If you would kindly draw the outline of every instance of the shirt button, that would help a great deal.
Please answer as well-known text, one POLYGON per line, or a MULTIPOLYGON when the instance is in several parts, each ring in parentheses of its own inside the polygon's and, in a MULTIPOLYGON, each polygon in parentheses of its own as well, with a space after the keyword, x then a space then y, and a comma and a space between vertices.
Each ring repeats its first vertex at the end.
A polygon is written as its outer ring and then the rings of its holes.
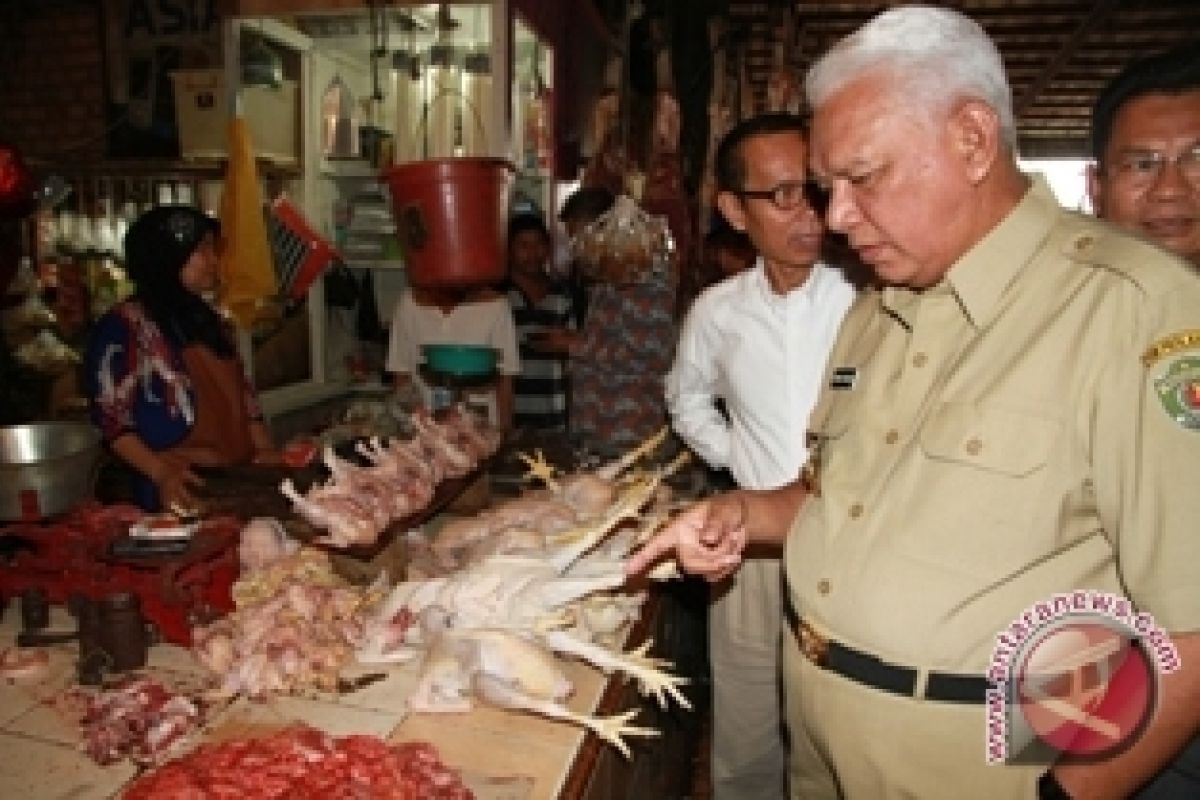
POLYGON ((849 516, 853 519, 858 519, 862 514, 864 510, 861 503, 855 503, 848 509, 849 516))
POLYGON ((922 352, 923 353, 918 353, 913 356, 912 361, 913 366, 920 368, 924 366, 927 362, 928 358, 926 354, 922 352))
POLYGON ((1093 244, 1094 238, 1089 235, 1083 235, 1076 240, 1074 244, 1076 250, 1081 251, 1085 250, 1093 244))
POLYGON ((981 440, 977 438, 971 438, 965 444, 965 449, 967 453, 973 456, 977 455, 983 450, 983 444, 981 440))
POLYGON ((894 444, 898 441, 899 435, 897 430, 893 429, 887 432, 885 436, 885 442, 888 444, 894 444))
POLYGON ((817 590, 819 594, 823 595, 827 595, 830 591, 831 587, 829 581, 825 579, 821 579, 817 584, 817 590))

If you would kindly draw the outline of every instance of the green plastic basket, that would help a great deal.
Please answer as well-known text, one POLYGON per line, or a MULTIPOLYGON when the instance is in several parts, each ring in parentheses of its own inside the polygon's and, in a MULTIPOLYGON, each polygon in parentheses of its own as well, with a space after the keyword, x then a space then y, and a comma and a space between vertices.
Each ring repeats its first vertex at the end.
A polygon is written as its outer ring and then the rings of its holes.
POLYGON ((434 372, 465 377, 480 377, 492 375, 496 370, 499 353, 497 349, 488 346, 453 344, 429 344, 421 347, 426 366, 434 372))

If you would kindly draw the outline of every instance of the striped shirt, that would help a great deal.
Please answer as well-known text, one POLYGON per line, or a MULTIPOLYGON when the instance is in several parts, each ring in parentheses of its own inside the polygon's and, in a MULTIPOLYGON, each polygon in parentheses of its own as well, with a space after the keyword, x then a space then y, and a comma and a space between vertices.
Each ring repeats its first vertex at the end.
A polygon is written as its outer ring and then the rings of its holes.
POLYGON ((507 294, 512 310, 516 329, 522 368, 520 374, 514 377, 514 422, 517 427, 565 430, 567 420, 567 370, 565 357, 533 349, 529 342, 530 334, 550 328, 575 328, 575 316, 571 295, 567 287, 554 284, 538 302, 532 303, 518 287, 510 284, 507 294))

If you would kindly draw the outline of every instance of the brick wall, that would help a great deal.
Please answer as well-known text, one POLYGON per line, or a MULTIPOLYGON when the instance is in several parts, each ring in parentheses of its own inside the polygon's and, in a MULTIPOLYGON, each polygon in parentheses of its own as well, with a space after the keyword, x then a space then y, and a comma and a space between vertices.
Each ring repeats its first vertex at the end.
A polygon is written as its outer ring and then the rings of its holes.
POLYGON ((0 14, 0 139, 14 143, 29 159, 59 162, 85 162, 101 158, 104 150, 104 84, 102 27, 98 2, 51 0, 9 0, 0 14))

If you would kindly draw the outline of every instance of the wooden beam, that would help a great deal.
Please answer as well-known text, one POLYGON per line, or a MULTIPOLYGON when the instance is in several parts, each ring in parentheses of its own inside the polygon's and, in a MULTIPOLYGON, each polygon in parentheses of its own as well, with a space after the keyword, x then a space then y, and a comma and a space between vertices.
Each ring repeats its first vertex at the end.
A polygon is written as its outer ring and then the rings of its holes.
POLYGON ((1107 18, 1110 12, 1116 7, 1118 0, 1096 0, 1092 9, 1039 75, 1031 85, 1026 88, 1014 103, 1014 113, 1019 119, 1034 101, 1042 89, 1052 81, 1056 75, 1071 58, 1082 42, 1095 27, 1107 18))
POLYGON ((1018 150, 1021 156, 1025 158, 1089 158, 1090 146, 1086 136, 1067 136, 1057 132, 1052 136, 1028 136, 1023 134, 1019 137, 1018 150))
POLYGON ((262 16, 328 12, 346 9, 363 10, 367 8, 367 0, 223 0, 223 4, 238 16, 262 16))

